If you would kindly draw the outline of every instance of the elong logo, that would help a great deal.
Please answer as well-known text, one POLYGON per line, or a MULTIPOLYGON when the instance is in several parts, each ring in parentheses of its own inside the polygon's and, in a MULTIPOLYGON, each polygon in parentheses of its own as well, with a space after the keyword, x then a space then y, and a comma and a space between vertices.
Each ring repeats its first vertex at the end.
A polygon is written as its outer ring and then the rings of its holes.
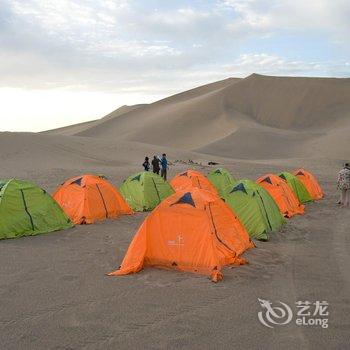
MULTIPOLYGON (((296 313, 295 324, 298 326, 319 326, 323 328, 328 328, 328 318, 329 314, 328 309, 329 303, 326 301, 317 301, 313 302, 307 301, 297 301, 295 304, 297 309, 296 313)), ((259 303, 263 310, 258 312, 258 319, 265 327, 272 328, 275 326, 287 325, 293 320, 293 312, 290 306, 283 302, 279 301, 277 305, 274 306, 270 301, 258 298, 259 303)))
POLYGON ((285 325, 289 323, 292 319, 293 313, 290 307, 286 304, 282 302, 279 302, 281 306, 272 306, 272 304, 269 300, 258 299, 261 306, 265 310, 258 312, 258 317, 260 322, 265 326, 269 328, 273 328, 273 325, 285 325))

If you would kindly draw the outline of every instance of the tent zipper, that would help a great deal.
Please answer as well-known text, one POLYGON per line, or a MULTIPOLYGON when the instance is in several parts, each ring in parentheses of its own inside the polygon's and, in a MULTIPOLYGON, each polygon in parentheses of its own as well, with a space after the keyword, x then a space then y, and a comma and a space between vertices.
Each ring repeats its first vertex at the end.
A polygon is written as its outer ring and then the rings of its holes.
POLYGON ((108 217, 108 212, 106 204, 104 198, 100 189, 97 183, 96 186, 98 190, 102 200, 105 210, 105 215, 107 219, 108 217))
POLYGON ((217 230, 212 213, 210 203, 208 203, 209 211, 211 219, 212 224, 214 229, 214 233, 218 241, 228 249, 236 255, 236 252, 232 249, 224 242, 221 239, 218 234, 217 230))
POLYGON ((154 179, 152 177, 152 181, 154 185, 158 198, 159 200, 159 204, 161 201, 161 200, 159 192, 155 183, 154 179))
POLYGON ((297 197, 299 202, 302 203, 300 199, 302 197, 299 195, 299 191, 296 181, 293 182, 295 183, 296 195, 297 197))
POLYGON ((23 202, 25 211, 27 214, 30 220, 30 223, 33 231, 35 230, 34 226, 33 219, 28 209, 24 194, 23 190, 21 188, 20 190, 22 197, 23 202))
POLYGON ((258 194, 262 202, 266 217, 271 231, 272 231, 272 228, 268 215, 265 205, 265 204, 262 197, 261 196, 259 192, 260 191, 256 191, 258 194))
POLYGON ((290 201, 289 197, 285 191, 283 187, 282 188, 284 195, 288 202, 291 207, 293 207, 292 203, 290 201))

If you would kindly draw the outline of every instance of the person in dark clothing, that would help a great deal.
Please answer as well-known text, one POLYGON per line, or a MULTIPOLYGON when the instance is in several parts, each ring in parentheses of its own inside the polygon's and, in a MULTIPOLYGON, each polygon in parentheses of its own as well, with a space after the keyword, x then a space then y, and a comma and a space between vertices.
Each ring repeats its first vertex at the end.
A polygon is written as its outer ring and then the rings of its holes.
POLYGON ((152 163, 153 173, 154 173, 159 175, 160 169, 160 159, 156 156, 155 155, 152 161, 152 163))
POLYGON ((147 158, 146 156, 143 164, 142 164, 144 168, 145 171, 149 171, 150 169, 150 164, 148 156, 147 158))
POLYGON ((166 154, 164 154, 162 155, 161 164, 161 175, 165 181, 167 180, 167 176, 168 162, 166 158, 166 154))

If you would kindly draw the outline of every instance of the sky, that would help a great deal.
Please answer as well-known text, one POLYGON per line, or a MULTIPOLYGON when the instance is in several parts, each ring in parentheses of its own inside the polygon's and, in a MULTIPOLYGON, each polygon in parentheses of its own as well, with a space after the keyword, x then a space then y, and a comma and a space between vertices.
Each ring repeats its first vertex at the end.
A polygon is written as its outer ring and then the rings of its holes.
POLYGON ((190 1, 170 0, 0 0, 0 131, 40 131, 99 118, 123 105, 153 102, 170 95, 201 85, 230 77, 245 77, 253 73, 288 76, 350 77, 350 0, 196 0, 190 1))

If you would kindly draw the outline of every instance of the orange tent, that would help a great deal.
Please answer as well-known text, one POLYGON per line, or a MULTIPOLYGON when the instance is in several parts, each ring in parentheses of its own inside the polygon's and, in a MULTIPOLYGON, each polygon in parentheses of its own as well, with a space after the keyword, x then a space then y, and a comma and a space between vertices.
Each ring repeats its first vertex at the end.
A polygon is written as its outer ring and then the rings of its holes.
POLYGON ((278 206, 280 211, 284 216, 289 218, 297 214, 304 214, 304 206, 299 201, 292 190, 285 181, 278 176, 273 174, 268 174, 259 178, 256 182, 268 192, 274 200, 278 206))
POLYGON ((188 190, 192 189, 194 187, 207 190, 217 195, 219 194, 216 189, 206 177, 201 173, 197 171, 193 170, 189 170, 175 176, 170 182, 171 185, 175 191, 188 190))
POLYGON ((132 210, 114 186, 103 177, 91 175, 83 175, 68 180, 59 187, 54 194, 53 197, 75 224, 90 224, 98 220, 109 218, 114 218, 122 214, 133 214, 132 210))
POLYGON ((158 206, 145 220, 134 237, 130 245, 119 270, 108 275, 124 275, 137 272, 146 266, 153 266, 192 272, 208 275, 216 282, 222 278, 221 267, 228 264, 244 264, 245 260, 239 256, 246 250, 254 246, 249 237, 248 233, 229 207, 217 196, 208 191, 192 187, 191 191, 179 191, 161 202, 158 206))
POLYGON ((301 181, 308 191, 311 196, 313 200, 318 200, 323 198, 324 197, 324 193, 315 176, 309 172, 303 169, 296 169, 293 174, 301 181))

